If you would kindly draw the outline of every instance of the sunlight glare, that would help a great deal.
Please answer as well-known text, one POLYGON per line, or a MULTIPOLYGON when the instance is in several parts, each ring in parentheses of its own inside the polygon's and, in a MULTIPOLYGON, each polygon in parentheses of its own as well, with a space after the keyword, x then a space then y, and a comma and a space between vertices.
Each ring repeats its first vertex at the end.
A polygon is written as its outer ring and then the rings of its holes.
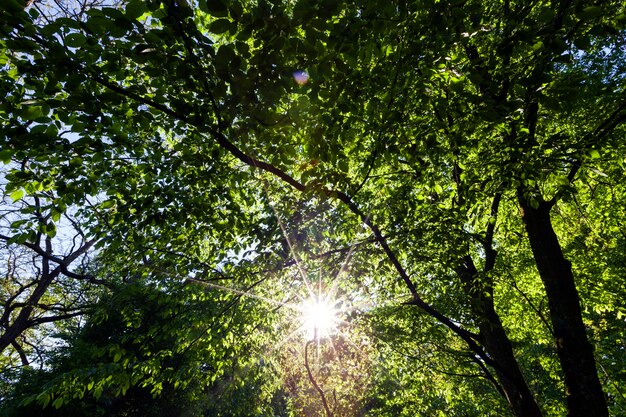
POLYGON ((322 338, 330 337, 336 330, 338 319, 337 315, 338 311, 333 304, 329 303, 328 300, 311 298, 304 303, 301 309, 302 313, 301 321, 303 330, 308 340, 318 340, 322 338))

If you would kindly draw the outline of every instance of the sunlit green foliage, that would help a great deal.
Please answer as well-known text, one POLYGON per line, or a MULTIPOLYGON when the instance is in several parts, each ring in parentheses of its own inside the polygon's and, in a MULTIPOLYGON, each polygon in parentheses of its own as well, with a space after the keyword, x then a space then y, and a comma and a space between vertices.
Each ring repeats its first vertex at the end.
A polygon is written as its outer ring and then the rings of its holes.
POLYGON ((254 411, 255 415, 266 415, 270 407, 272 376, 271 363, 264 365, 259 344, 268 342, 263 329, 266 324, 257 320, 254 328, 239 316, 257 316, 254 300, 237 303, 238 296, 224 297, 220 294, 209 294, 205 288, 192 285, 163 287, 138 280, 126 284, 102 299, 86 324, 72 333, 65 333, 68 345, 57 349, 52 356, 47 370, 24 369, 22 377, 25 382, 8 402, 8 407, 16 407, 13 415, 39 414, 41 405, 51 404, 62 415, 95 415, 128 415, 132 413, 167 416, 179 413, 197 415, 210 411, 210 415, 232 415, 234 404, 241 403, 241 415, 254 411))
POLYGON ((328 356, 329 374, 320 376, 328 396, 344 395, 360 407, 336 409, 366 415, 582 415, 575 405, 588 404, 599 416, 624 414, 624 267, 624 173, 626 102, 626 10, 621 1, 382 2, 376 1, 129 1, 119 8, 93 8, 74 18, 43 19, 35 8, 6 7, 0 20, 0 111, 4 204, 14 213, 2 217, 3 240, 11 245, 39 244, 40 237, 53 236, 62 213, 71 213, 96 245, 91 270, 111 287, 79 327, 51 357, 49 370, 25 370, 18 389, 2 396, 33 399, 29 406, 104 412, 118 405, 117 414, 154 412, 133 407, 155 395, 147 405, 164 411, 182 401, 193 415, 250 415, 323 413, 303 370, 293 367, 304 345, 290 309, 317 287, 332 292, 350 312, 344 319, 368 340, 363 362, 347 365, 354 346, 338 347, 338 364, 328 356), (604 396, 572 395, 578 381, 603 390, 604 396), (343 384, 332 379, 343 365, 353 380, 343 384), (30 200, 46 202, 39 212, 28 209, 30 200))

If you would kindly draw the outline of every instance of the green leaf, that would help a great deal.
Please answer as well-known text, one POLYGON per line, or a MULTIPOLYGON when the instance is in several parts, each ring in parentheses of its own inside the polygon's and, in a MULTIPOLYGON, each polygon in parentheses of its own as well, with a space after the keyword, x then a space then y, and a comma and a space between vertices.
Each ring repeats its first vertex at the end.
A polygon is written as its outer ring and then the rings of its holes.
POLYGON ((40 29, 41 33, 46 36, 51 36, 54 34, 58 32, 62 25, 61 24, 58 20, 56 20, 44 26, 40 29))
POLYGON ((592 159, 596 159, 600 158, 600 154, 597 150, 593 149, 589 151, 589 155, 591 158, 592 159))
POLYGON ((23 13, 24 9, 24 3, 18 0, 4 0, 2 5, 5 10, 11 15, 14 15, 23 13))
POLYGON ((52 221, 57 222, 59 222, 61 217, 61 215, 62 213, 57 210, 55 210, 54 207, 51 211, 51 217, 52 221))
POLYGON ((556 11, 552 8, 550 7, 546 7, 542 9, 541 10, 538 15, 537 18, 540 22, 548 22, 552 20, 556 15, 556 11))
POLYGON ((228 78, 232 73, 233 69, 233 64, 235 60, 236 55, 233 48, 233 45, 229 44, 227 45, 222 45, 219 49, 216 55, 215 62, 215 66, 217 71, 220 76, 224 78, 228 78))
POLYGON ((60 397, 55 400, 54 401, 52 404, 55 409, 57 409, 61 408, 64 402, 64 401, 63 397, 60 397))
POLYGON ((57 233, 57 229, 55 224, 53 223, 48 223, 44 228, 44 233, 51 238, 53 238, 55 237, 57 233))
POLYGON ((51 399, 51 397, 49 393, 47 392, 43 392, 37 396, 37 401, 41 403, 43 408, 46 408, 49 403, 51 399))
POLYGON ((214 21, 210 24, 209 29, 212 32, 216 34, 221 34, 226 32, 230 30, 231 24, 231 22, 227 19, 219 19, 215 21, 214 21))
POLYGON ((584 8, 579 12, 579 16, 584 19, 588 19, 592 20, 595 19, 603 14, 603 11, 601 7, 595 6, 589 6, 584 8))
POLYGON ((12 222, 10 227, 14 229, 18 229, 19 228, 25 224, 28 223, 28 220, 18 220, 13 222, 12 222))
POLYGON ((102 385, 99 385, 95 387, 93 395, 96 400, 100 398, 102 394, 103 389, 102 385))
POLYGON ((530 206, 535 210, 539 208, 539 204, 538 200, 534 197, 530 197, 529 202, 530 206))
POLYGON ((23 198, 25 194, 24 190, 22 189, 18 189, 10 194, 10 198, 15 202, 23 198))
POLYGON ((591 41, 589 36, 582 36, 584 37, 579 37, 574 39, 574 45, 578 48, 583 50, 588 49, 591 45, 591 41))
POLYGON ((42 106, 37 106, 29 105, 24 109, 23 113, 23 117, 27 120, 35 120, 40 118, 44 116, 42 106))
POLYGON ((40 15, 37 9, 33 7, 28 10, 28 12, 30 16, 33 20, 37 19, 40 15))
MULTIPOLYGON (((114 22, 107 18, 103 16, 96 14, 92 14, 90 18, 87 20, 86 25, 88 29, 96 35, 102 35, 112 28, 114 26, 114 22)), ((89 9, 92 10, 97 10, 95 9, 89 9)))
POLYGON ((132 0, 128 2, 125 8, 125 14, 128 19, 134 20, 140 17, 148 11, 145 2, 141 0, 132 0))
POLYGON ((199 0, 199 6, 200 10, 206 13, 208 13, 214 16, 220 17, 224 17, 228 15, 228 10, 227 6, 225 2, 221 0, 199 0))
POLYGON ((13 152, 9 149, 5 149, 0 151, 0 162, 3 162, 1 163, 6 164, 10 163, 13 152))
POLYGON ((65 45, 69 47, 76 47, 74 48, 80 47, 85 44, 86 40, 85 36, 81 33, 72 33, 68 35, 67 35, 64 40, 65 45))

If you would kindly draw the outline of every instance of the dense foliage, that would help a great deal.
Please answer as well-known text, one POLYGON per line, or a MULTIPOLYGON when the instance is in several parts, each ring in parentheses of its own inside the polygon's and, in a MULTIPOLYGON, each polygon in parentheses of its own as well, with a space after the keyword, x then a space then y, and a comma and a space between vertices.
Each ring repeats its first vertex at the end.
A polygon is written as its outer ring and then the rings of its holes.
POLYGON ((1 207, 2 273, 2 412, 9 415, 37 414, 43 406, 67 415, 313 415, 604 416, 625 414, 625 229, 626 7, 620 1, 357 1, 137 0, 50 13, 44 4, 7 0, 0 18, 0 133, 3 199, 1 207), (298 328, 299 302, 321 292, 343 312, 336 334, 310 341, 298 328))

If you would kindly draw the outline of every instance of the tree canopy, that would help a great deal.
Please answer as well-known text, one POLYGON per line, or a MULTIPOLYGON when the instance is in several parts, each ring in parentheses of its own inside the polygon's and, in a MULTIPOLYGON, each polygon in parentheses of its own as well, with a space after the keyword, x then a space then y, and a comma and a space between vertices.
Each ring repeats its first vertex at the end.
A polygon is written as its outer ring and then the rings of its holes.
POLYGON ((604 416, 625 414, 625 229, 626 6, 620 1, 398 1, 164 0, 70 3, 8 0, 0 9, 0 153, 3 197, 0 215, 2 250, 1 328, 2 410, 7 415, 38 414, 43 406, 78 415, 313 415, 604 416), (303 305, 324 300, 339 316, 328 334, 302 332, 303 305))

